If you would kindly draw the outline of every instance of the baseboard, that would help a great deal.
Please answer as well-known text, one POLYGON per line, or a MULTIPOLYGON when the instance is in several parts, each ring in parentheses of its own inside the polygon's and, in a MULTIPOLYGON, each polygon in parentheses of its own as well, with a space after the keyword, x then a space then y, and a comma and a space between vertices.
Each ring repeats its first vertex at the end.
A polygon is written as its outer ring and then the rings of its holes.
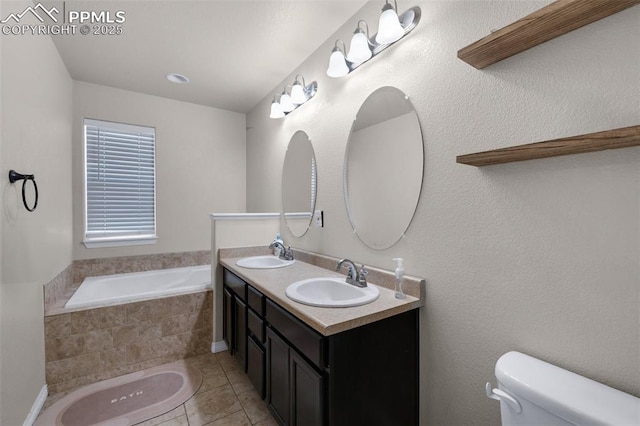
POLYGON ((218 341, 220 342, 212 342, 211 348, 211 352, 213 353, 222 352, 228 350, 228 348, 227 344, 223 341, 218 341))
POLYGON ((23 424, 23 426, 32 426, 36 420, 47 398, 48 394, 48 389, 46 383, 41 389, 28 415, 23 424))

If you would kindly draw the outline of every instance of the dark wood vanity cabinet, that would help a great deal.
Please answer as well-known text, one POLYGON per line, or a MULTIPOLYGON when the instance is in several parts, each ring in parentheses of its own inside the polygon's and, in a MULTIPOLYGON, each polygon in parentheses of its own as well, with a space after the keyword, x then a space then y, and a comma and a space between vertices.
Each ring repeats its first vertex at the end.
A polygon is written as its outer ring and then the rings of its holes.
POLYGON ((275 333, 271 328, 266 331, 267 337, 267 362, 266 366, 267 382, 267 390, 266 401, 271 411, 280 424, 290 424, 289 420, 290 406, 290 390, 289 370, 290 348, 288 344, 275 333))
POLYGON ((328 374, 324 375, 319 373, 294 350, 290 350, 289 367, 290 398, 291 404, 290 410, 291 424, 298 425, 321 425, 325 423, 324 418, 324 407, 323 403, 325 378, 328 378, 328 374))
POLYGON ((247 295, 248 305, 247 316, 248 354, 247 373, 251 381, 263 400, 264 399, 266 390, 265 369, 266 355, 264 345, 266 343, 265 336, 264 310, 265 296, 253 287, 247 285, 247 295))
POLYGON ((247 355, 247 374, 250 380, 258 392, 262 399, 264 399, 265 395, 265 349, 254 340, 253 336, 252 336, 248 338, 247 355))
POLYGON ((308 363, 284 340, 272 329, 267 328, 267 403, 274 416, 281 424, 302 425, 323 425, 323 408, 324 376, 308 363))
POLYGON ((323 398, 325 390, 324 383, 330 372, 322 364, 325 339, 268 298, 266 302, 267 340, 267 358, 266 362, 267 380, 266 402, 270 410, 281 424, 290 425, 325 425, 323 398))
MULTIPOLYGON (((250 285, 245 284, 246 306, 244 313, 246 326, 246 371, 254 386, 265 399, 269 409, 279 423, 285 425, 418 425, 418 392, 419 371, 418 343, 419 333, 418 310, 413 310, 329 336, 323 336, 250 285)), ((235 317, 228 315, 227 299, 243 292, 234 292, 228 282, 243 281, 225 268, 225 296, 224 331, 229 334, 229 323, 235 317)), ((240 313, 237 300, 229 303, 236 314, 240 313)))
POLYGON ((230 354, 236 359, 245 371, 247 366, 247 317, 246 294, 246 283, 234 275, 230 276, 227 281, 227 274, 225 274, 225 283, 223 291, 223 316, 224 320, 223 329, 223 337, 229 349, 230 354))

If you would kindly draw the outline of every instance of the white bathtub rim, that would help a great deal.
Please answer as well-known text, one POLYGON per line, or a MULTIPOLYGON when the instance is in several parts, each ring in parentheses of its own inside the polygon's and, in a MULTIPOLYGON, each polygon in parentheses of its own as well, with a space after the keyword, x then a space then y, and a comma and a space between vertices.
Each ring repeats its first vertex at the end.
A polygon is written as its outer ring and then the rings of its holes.
POLYGON ((151 295, 148 293, 133 297, 129 296, 116 297, 109 302, 103 303, 89 303, 91 302, 77 304, 70 308, 63 308, 67 312, 91 309, 102 307, 114 306, 143 301, 159 299, 170 297, 174 297, 179 295, 197 293, 207 291, 211 291, 211 284, 207 286, 194 289, 182 289, 171 292, 167 292, 160 295, 151 295))
POLYGON ((208 288, 190 291, 186 291, 171 295, 167 295, 167 294, 155 297, 148 297, 139 299, 135 298, 129 298, 126 302, 94 304, 88 307, 78 307, 70 308, 62 307, 57 309, 53 309, 44 316, 52 316, 66 313, 70 313, 115 306, 121 306, 130 303, 134 303, 178 296, 212 291, 211 287, 208 288))
MULTIPOLYGON (((78 303, 71 307, 67 307, 67 304, 73 295, 70 296, 64 306, 47 314, 47 316, 107 307, 139 302, 159 299, 181 295, 212 291, 211 279, 205 285, 199 284, 186 287, 181 287, 172 291, 165 290, 163 294, 158 294, 146 292, 133 296, 128 295, 126 296, 116 297, 109 301, 105 302, 88 302, 78 303)), ((198 268, 211 268, 210 265, 197 265, 193 266, 136 272, 134 272, 87 277, 84 279, 100 279, 133 276, 139 276, 142 274, 152 274, 161 271, 175 271, 198 268)))

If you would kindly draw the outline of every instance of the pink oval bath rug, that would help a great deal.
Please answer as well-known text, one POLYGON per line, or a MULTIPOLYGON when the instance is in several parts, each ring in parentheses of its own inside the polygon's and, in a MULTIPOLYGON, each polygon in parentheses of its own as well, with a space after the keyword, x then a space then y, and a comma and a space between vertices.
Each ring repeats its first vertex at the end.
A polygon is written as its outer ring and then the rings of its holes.
POLYGON ((76 426, 99 425, 121 426, 132 425, 166 413, 182 404, 195 394, 202 382, 201 372, 195 367, 187 366, 180 361, 106 380, 86 386, 67 395, 47 408, 35 422, 34 426, 76 426))

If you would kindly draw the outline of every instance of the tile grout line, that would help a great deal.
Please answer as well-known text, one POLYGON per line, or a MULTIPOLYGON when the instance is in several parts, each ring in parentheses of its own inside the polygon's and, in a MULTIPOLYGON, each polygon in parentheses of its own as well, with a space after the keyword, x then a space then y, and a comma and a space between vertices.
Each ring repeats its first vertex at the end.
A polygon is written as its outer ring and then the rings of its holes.
MULTIPOLYGON (((216 357, 216 360, 220 365, 226 378, 229 383, 234 394, 238 400, 239 403, 242 408, 242 410, 247 418, 249 422, 251 425, 255 425, 257 423, 253 423, 250 417, 249 416, 247 411, 243 405, 240 398, 239 399, 239 394, 235 389, 230 379, 224 366, 216 357)), ((261 421, 264 420, 263 418, 261 421)))
POLYGON ((244 407, 241 402, 238 394, 236 391, 234 386, 229 377, 225 368, 219 361, 216 356, 216 361, 219 363, 232 390, 241 408, 241 410, 239 410, 233 413, 230 413, 229 416, 238 413, 236 412, 243 411, 245 415, 251 424, 251 421, 244 407))

